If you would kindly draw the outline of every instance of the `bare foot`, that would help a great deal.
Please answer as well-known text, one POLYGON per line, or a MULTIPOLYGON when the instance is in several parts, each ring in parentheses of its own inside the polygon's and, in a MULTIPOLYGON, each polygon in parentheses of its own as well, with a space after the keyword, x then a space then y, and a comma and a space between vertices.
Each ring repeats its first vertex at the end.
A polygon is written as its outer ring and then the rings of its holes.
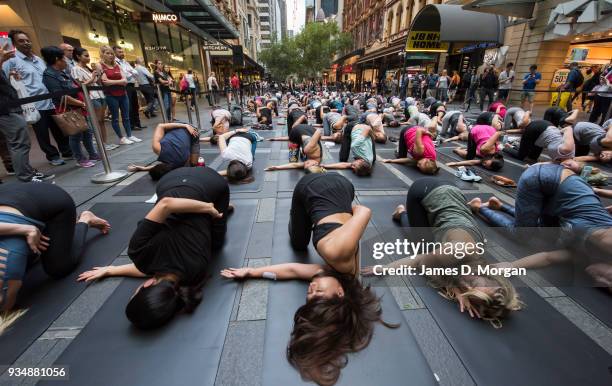
POLYGON ((399 221, 400 217, 402 213, 406 212, 406 207, 405 209, 404 205, 398 205, 392 215, 393 220, 398 221, 399 221))
POLYGON ((491 197, 488 201, 487 205, 492 209, 495 210, 501 210, 501 208, 503 204, 499 199, 495 197, 491 197))
POLYGON ((482 202, 480 198, 476 197, 475 198, 469 201, 468 204, 472 210, 473 212, 477 213, 482 205, 482 202))
POLYGON ((95 228, 100 230, 102 234, 106 234, 110 231, 111 227, 107 220, 98 217, 90 211, 83 211, 80 216, 78 222, 82 222, 87 223, 89 227, 95 228))
POLYGON ((601 287, 607 287, 612 292, 612 264, 599 263, 597 264, 593 264, 586 268, 586 272, 594 279, 596 286, 601 287))

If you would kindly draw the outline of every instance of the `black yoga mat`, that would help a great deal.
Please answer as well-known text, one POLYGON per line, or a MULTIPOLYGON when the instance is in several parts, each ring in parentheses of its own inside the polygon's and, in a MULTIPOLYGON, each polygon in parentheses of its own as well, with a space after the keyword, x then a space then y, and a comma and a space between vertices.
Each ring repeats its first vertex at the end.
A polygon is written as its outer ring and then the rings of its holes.
MULTIPOLYGON (((270 155, 269 151, 265 153, 256 152, 251 174, 255 180, 247 184, 230 184, 230 192, 241 193, 259 192, 262 188, 265 177, 265 173, 264 169, 267 167, 270 155)), ((218 171, 225 170, 229 162, 225 161, 217 169, 218 171)))
MULTIPOLYGON (((502 329, 495 329, 485 322, 471 319, 468 315, 460 313, 457 304, 443 298, 433 289, 429 287, 420 278, 412 278, 417 284, 415 288, 477 385, 513 386, 518 384, 543 386, 574 385, 608 385, 612 383, 612 374, 609 369, 612 364, 612 357, 547 302, 528 287, 517 287, 520 297, 527 307, 504 321, 502 329)), ((387 196, 383 197, 363 197, 359 200, 375 212, 391 213, 397 204, 406 199, 402 196, 387 196)), ((386 235, 385 230, 394 226, 390 216, 372 219, 382 235, 386 235)))
MULTIPOLYGON (((455 185, 464 190, 477 189, 476 183, 463 181, 441 167, 436 177, 443 179, 454 181, 455 185)), ((417 166, 398 164, 389 164, 405 176, 414 181, 423 177, 428 177, 428 175, 422 173, 415 167, 417 166)), ((386 159, 394 159, 395 157, 394 151, 386 150, 376 151, 380 156, 386 159)), ((382 163, 382 160, 377 160, 377 162, 382 163)), ((441 159, 436 162, 440 163, 441 159)))
MULTIPOLYGON (((137 180, 126 186, 118 192, 113 195, 115 196, 152 196, 155 192, 156 182, 152 180, 148 173, 149 172, 141 172, 142 176, 137 180)), ((209 166, 216 159, 219 154, 217 153, 206 152, 202 152, 201 155, 204 159, 207 166, 209 166)))
POLYGON ((280 192, 293 191, 297 183, 305 174, 304 170, 297 170, 294 169, 292 170, 269 171, 265 173, 278 173, 278 191, 280 192))
MULTIPOLYGON (((367 348, 356 354, 348 354, 348 366, 342 370, 338 385, 364 386, 377 385, 404 385, 409 378, 411 385, 436 385, 430 368, 422 354, 415 339, 406 323, 402 323, 398 329, 389 329, 377 324, 371 343, 367 348)), ((308 283, 296 281, 279 281, 271 284, 269 288, 268 311, 264 349, 263 374, 263 386, 307 384, 301 380, 298 372, 287 362, 285 353, 293 323, 294 312, 305 302, 308 283)), ((293 251, 290 245, 287 228, 291 199, 278 199, 277 204, 274 232, 272 260, 273 264, 289 262, 300 262, 323 263, 321 259, 310 245, 308 253, 298 253, 293 251)), ((383 317, 387 322, 399 322, 402 316, 388 288, 380 287, 375 290, 382 297, 383 317)))
POLYGON ((386 165, 381 162, 376 162, 370 176, 359 177, 356 174, 349 170, 342 170, 339 172, 352 182, 356 190, 404 190, 408 188, 408 185, 389 170, 386 165))
POLYGON ((37 264, 28 271, 18 298, 18 306, 29 310, 13 326, 0 337, 0 365, 10 365, 56 320, 85 289, 85 285, 75 281, 78 274, 95 266, 109 265, 125 248, 137 224, 147 213, 151 206, 143 203, 97 203, 90 210, 97 215, 108 220, 113 228, 107 236, 101 235, 97 229, 88 230, 87 242, 82 260, 73 273, 62 279, 57 280, 48 277, 44 272, 41 264, 37 264))
MULTIPOLYGON (((125 306, 136 288, 143 280, 124 280, 94 317, 56 361, 56 364, 70 365, 70 380, 62 381, 64 385, 87 385, 91 386, 124 385, 145 385, 156 386, 179 385, 214 385, 215 379, 234 301, 239 283, 221 278, 218 273, 223 267, 239 267, 243 265, 243 261, 256 212, 257 200, 235 200, 236 210, 228 222, 227 241, 221 252, 216 254, 210 268, 211 277, 204 288, 204 298, 192 315, 179 315, 166 326, 151 332, 138 331, 131 326, 124 313, 125 306)), ((40 384, 57 385, 54 382, 40 384)))

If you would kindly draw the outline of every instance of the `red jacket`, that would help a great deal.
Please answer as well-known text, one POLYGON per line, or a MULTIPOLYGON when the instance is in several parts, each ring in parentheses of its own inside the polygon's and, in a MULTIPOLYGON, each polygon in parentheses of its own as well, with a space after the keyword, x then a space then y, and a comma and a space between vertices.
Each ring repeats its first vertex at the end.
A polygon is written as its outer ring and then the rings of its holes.
POLYGON ((236 89, 240 87, 240 81, 238 77, 236 76, 235 76, 231 78, 231 84, 232 88, 236 89))

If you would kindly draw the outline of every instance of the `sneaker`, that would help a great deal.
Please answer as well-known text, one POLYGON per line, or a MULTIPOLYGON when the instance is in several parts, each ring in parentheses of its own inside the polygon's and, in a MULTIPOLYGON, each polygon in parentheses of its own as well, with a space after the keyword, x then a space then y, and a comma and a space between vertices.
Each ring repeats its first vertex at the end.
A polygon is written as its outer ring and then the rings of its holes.
POLYGON ((119 144, 122 145, 130 145, 134 143, 134 142, 128 139, 129 138, 122 137, 120 140, 119 144))
POLYGON ((134 136, 132 136, 128 138, 130 141, 138 143, 138 142, 142 142, 142 140, 134 136))
POLYGON ((105 144, 104 147, 106 151, 110 151, 117 148, 115 147, 118 145, 110 144, 105 144))
POLYGON ((31 182, 41 182, 50 180, 54 178, 56 176, 53 174, 47 174, 40 172, 36 172, 33 177, 32 176, 31 182))
POLYGON ((78 167, 87 168, 89 168, 95 166, 95 162, 93 162, 89 160, 81 160, 83 161, 78 161, 77 164, 78 167))
POLYGON ((16 174, 14 170, 7 170, 7 175, 10 176, 15 176, 16 174))
POLYGON ((65 161, 63 159, 59 158, 57 159, 56 159, 49 161, 49 165, 50 164, 54 166, 60 166, 65 164, 65 161))
POLYGON ((459 178, 464 181, 471 182, 475 181, 474 180, 471 174, 469 173, 468 172, 464 166, 460 166, 455 173, 455 176, 459 178))
POLYGON ((97 153, 96 155, 92 157, 91 155, 89 158, 89 160, 95 163, 96 163, 102 160, 102 159, 97 153))
POLYGON ((471 169, 467 169, 467 173, 471 176, 473 181, 476 182, 480 182, 482 181, 482 177, 477 174, 475 170, 470 168, 471 169))
POLYGON ((65 160, 73 160, 76 158, 71 154, 69 155, 62 155, 62 158, 65 160))

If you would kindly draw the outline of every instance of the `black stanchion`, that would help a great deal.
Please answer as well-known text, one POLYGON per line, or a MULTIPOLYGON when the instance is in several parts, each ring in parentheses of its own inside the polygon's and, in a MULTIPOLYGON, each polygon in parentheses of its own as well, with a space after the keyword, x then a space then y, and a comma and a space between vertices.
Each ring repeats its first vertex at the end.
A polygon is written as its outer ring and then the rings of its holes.
POLYGON ((104 168, 104 172, 96 174, 91 177, 91 181, 94 183, 109 183, 118 181, 125 178, 128 174, 126 170, 113 171, 100 133, 101 131, 98 120, 95 118, 96 114, 92 104, 88 89, 86 85, 82 84, 83 93, 86 106, 90 119, 94 129, 94 135, 97 143, 98 151, 102 158, 104 168))
POLYGON ((163 123, 167 123, 168 122, 168 118, 166 113, 166 109, 161 90, 159 83, 156 86, 156 93, 160 107, 161 114, 163 122, 163 123))
POLYGON ((185 95, 185 104, 188 117, 189 124, 193 126, 192 111, 191 113, 190 102, 190 98, 194 97, 191 95, 185 95))
POLYGON ((196 121, 197 123, 197 129, 200 131, 202 131, 201 120, 200 116, 199 107, 197 101, 196 101, 195 105, 194 103, 196 121))

